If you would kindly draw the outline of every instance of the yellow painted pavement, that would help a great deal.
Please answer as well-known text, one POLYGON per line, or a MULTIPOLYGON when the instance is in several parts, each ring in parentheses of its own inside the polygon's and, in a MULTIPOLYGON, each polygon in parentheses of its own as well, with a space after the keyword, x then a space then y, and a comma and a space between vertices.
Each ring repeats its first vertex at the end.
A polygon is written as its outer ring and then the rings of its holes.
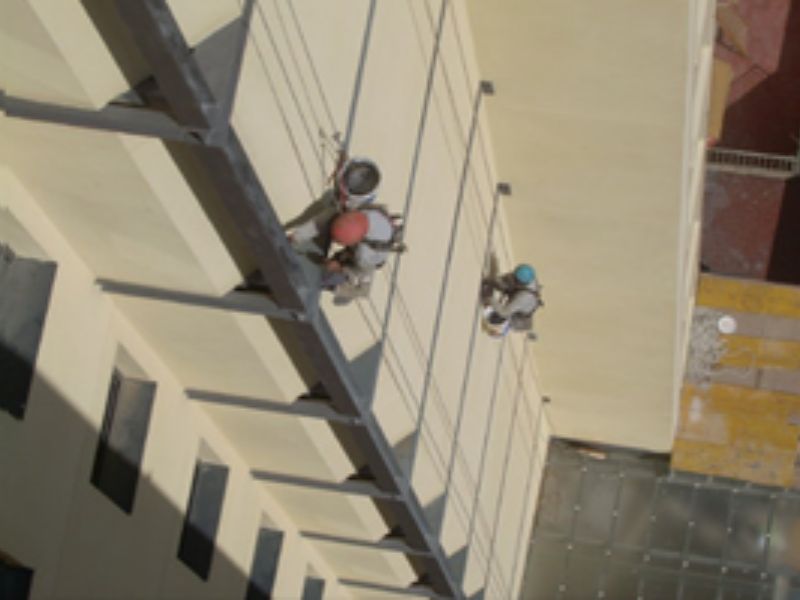
POLYGON ((682 395, 679 431, 673 448, 672 465, 676 469, 748 480, 768 485, 791 486, 794 482, 794 465, 800 433, 800 396, 744 387, 718 384, 699 386, 686 384, 682 395))
POLYGON ((709 275, 703 275, 700 279, 696 301, 697 305, 725 310, 729 310, 800 319, 800 288, 757 281, 736 279, 709 275))
POLYGON ((771 339, 736 335, 722 336, 726 346, 725 352, 719 362, 720 366, 743 368, 770 368, 796 370, 800 370, 800 342, 796 341, 771 339))

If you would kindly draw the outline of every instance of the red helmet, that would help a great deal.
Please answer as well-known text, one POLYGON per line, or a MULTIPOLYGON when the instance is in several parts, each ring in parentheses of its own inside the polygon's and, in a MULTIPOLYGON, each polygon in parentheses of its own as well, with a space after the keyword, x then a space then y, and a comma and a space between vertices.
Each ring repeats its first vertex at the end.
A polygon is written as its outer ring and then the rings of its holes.
POLYGON ((369 226, 369 220, 366 214, 360 211, 348 211, 336 217, 331 225, 331 236, 333 240, 342 245, 347 246, 355 245, 364 239, 367 233, 369 226))

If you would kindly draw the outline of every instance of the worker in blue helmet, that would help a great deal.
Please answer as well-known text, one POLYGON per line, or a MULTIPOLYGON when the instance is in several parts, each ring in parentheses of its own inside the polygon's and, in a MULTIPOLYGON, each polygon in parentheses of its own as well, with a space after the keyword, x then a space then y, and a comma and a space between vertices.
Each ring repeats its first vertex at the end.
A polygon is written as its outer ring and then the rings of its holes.
POLYGON ((533 315, 540 307, 544 305, 541 294, 541 286, 537 278, 535 269, 527 263, 521 263, 513 271, 494 277, 490 277, 483 280, 482 289, 482 296, 486 309, 485 317, 490 330, 505 333, 509 330, 518 331, 531 331, 533 324, 533 315))

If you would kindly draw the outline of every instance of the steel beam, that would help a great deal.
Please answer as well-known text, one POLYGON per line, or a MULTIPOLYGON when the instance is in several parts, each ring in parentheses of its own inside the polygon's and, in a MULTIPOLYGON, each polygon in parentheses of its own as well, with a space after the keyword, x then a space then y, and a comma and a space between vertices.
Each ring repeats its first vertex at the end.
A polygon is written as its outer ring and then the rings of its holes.
POLYGON ((0 90, 0 106, 7 117, 25 119, 72 127, 84 128, 117 133, 157 138, 189 144, 201 144, 203 131, 185 127, 179 124, 167 114, 156 110, 113 105, 109 105, 99 110, 89 110, 35 101, 8 95, 0 90))
POLYGON ((414 585, 407 587, 390 586, 376 583, 352 579, 339 579, 339 583, 345 586, 354 587, 366 590, 382 592, 388 594, 414 596, 416 597, 443 598, 429 587, 420 585, 414 585))
POLYGON ((409 546, 402 538, 389 536, 377 541, 338 536, 318 532, 306 531, 301 531, 301 535, 308 539, 316 541, 360 547, 377 550, 399 552, 411 555, 428 555, 427 551, 409 546))
POLYGON ((380 489, 375 483, 356 479, 348 479, 343 481, 335 482, 263 470, 252 470, 251 475, 257 480, 300 487, 311 488, 322 491, 327 491, 351 495, 366 496, 377 500, 398 501, 398 495, 380 489))
MULTIPOLYGON (((206 173, 257 263, 278 306, 307 316, 307 320, 290 323, 290 339, 285 340, 288 354, 308 384, 320 383, 330 397, 332 405, 338 413, 358 418, 362 424, 359 428, 333 429, 354 465, 366 464, 374 477, 376 488, 395 502, 376 504, 390 528, 398 527, 404 532, 410 544, 428 550, 429 556, 409 556, 410 561, 421 580, 429 581, 438 595, 462 599, 464 594, 450 571, 446 555, 437 538, 427 525, 422 507, 408 480, 401 471, 382 428, 368 406, 367 398, 372 390, 361 390, 327 317, 318 308, 318 283, 289 244, 278 217, 245 151, 233 130, 229 129, 227 135, 213 146, 188 147, 206 173)), ((193 126, 214 123, 213 96, 165 0, 116 0, 116 6, 149 65, 162 93, 180 121, 193 126)), ((335 483, 333 491, 341 491, 335 483)))
POLYGON ((266 399, 249 397, 210 391, 194 389, 188 389, 184 392, 191 399, 206 403, 265 412, 270 412, 300 417, 314 418, 344 425, 353 426, 359 425, 360 421, 354 417, 337 413, 330 405, 328 401, 300 398, 290 403, 279 402, 266 399))
POLYGON ((111 294, 172 303, 237 312, 262 315, 268 318, 292 321, 301 321, 306 318, 303 313, 282 308, 263 293, 234 291, 221 297, 217 297, 191 292, 180 291, 102 278, 96 281, 103 291, 111 294))
POLYGON ((166 0, 117 0, 115 5, 124 23, 133 34, 135 42, 144 59, 152 68, 159 86, 173 113, 180 122, 186 125, 207 130, 214 127, 218 113, 217 103, 205 78, 197 76, 197 66, 191 49, 187 44, 166 0))

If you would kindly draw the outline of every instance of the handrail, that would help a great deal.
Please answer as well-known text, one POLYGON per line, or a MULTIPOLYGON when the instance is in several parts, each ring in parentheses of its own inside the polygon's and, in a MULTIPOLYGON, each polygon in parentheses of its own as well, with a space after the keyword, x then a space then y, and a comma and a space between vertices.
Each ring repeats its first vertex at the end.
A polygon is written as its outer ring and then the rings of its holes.
POLYGON ((725 172, 734 174, 767 177, 767 178, 788 179, 800 173, 800 159, 795 155, 782 155, 743 150, 723 148, 710 148, 707 152, 707 167, 710 171, 725 172))

